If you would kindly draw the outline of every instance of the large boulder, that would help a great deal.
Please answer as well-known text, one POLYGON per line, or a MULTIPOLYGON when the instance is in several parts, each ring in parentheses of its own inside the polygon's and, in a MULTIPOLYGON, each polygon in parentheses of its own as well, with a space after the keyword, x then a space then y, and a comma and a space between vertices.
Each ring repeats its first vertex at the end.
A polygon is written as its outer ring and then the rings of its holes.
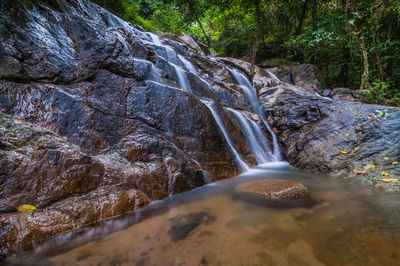
POLYGON ((240 184, 235 188, 235 192, 243 199, 258 203, 281 207, 297 207, 303 205, 307 205, 314 202, 308 189, 301 183, 295 180, 273 179, 267 179, 265 180, 261 180, 244 182, 240 184))
POLYGON ((264 88, 261 92, 260 96, 269 115, 269 121, 278 136, 289 161, 293 166, 318 172, 336 174, 352 180, 386 189, 399 191, 400 169, 397 164, 400 160, 400 109, 391 107, 342 101, 335 101, 307 93, 290 85, 281 85, 276 87, 264 88))
POLYGON ((64 138, 50 131, 26 122, 20 121, 0 113, 0 240, 0 256, 5 254, 8 250, 23 245, 28 245, 59 233, 104 219, 132 211, 145 205, 149 202, 148 197, 132 183, 124 182, 126 168, 115 166, 110 166, 101 159, 83 152, 79 147, 70 143, 64 138), (34 205, 37 209, 33 214, 27 213, 14 213, 17 206, 24 204, 34 205))
POLYGON ((301 65, 296 65, 276 67, 270 68, 268 70, 277 76, 281 80, 284 82, 289 83, 293 85, 299 86, 310 92, 314 92, 321 93, 326 87, 326 86, 321 73, 317 67, 313 65, 309 64, 299 64, 301 65))

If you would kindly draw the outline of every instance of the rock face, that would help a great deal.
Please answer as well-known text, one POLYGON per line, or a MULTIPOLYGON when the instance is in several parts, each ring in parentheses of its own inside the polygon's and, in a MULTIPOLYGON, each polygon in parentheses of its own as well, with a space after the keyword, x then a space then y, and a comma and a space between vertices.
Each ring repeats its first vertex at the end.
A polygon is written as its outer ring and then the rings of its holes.
POLYGON ((235 84, 226 65, 205 55, 196 47, 190 48, 191 39, 186 38, 181 42, 161 38, 136 28, 87 0, 61 0, 57 1, 7 1, 0 6, 0 83, 0 221, 3 251, 40 240, 51 235, 129 211, 146 204, 150 200, 156 200, 203 185, 207 182, 234 176, 239 170, 226 139, 219 128, 213 115, 202 99, 206 98, 213 101, 238 153, 250 166, 256 162, 235 119, 224 107, 230 107, 254 115, 239 86, 235 84), (32 216, 14 212, 17 204, 33 204, 39 209, 32 216), (196 73, 189 68, 191 63, 196 73), (192 88, 185 88, 184 83, 192 88))
POLYGON ((84 152, 77 146, 70 143, 64 138, 56 134, 32 124, 13 119, 9 116, 0 113, 0 204, 1 208, 0 221, 0 254, 5 254, 8 249, 23 244, 28 244, 80 226, 125 213, 146 205, 149 201, 146 195, 127 183, 123 184, 122 180, 124 175, 123 170, 115 171, 99 159, 84 152), (11 213, 19 204, 32 204, 39 209, 32 214, 28 213, 11 213))
POLYGON ((267 179, 265 180, 260 180, 254 181, 244 182, 238 185, 235 189, 236 193, 241 197, 247 200, 254 201, 261 203, 270 204, 274 204, 278 206, 297 206, 302 205, 309 202, 311 198, 311 195, 307 188, 302 184, 294 180, 272 179, 267 179))
POLYGON ((268 70, 277 76, 281 80, 284 82, 299 86, 310 92, 317 92, 319 93, 326 89, 326 86, 321 73, 317 67, 313 65, 309 64, 302 64, 298 65, 269 68, 268 70))
MULTIPOLYGON (((359 93, 345 89, 336 89, 323 96, 332 96, 333 100, 327 97, 316 96, 315 92, 322 92, 318 89, 308 90, 302 87, 289 84, 283 80, 277 84, 264 85, 258 89, 258 94, 264 105, 270 123, 279 138, 280 142, 290 164, 296 167, 320 173, 327 173, 340 176, 344 178, 371 185, 390 191, 400 191, 400 169, 398 165, 400 158, 400 109, 384 106, 358 103, 359 93), (378 113, 387 112, 383 116, 378 113)), ((230 61, 242 68, 249 63, 236 59, 230 61)), ((262 79, 255 75, 254 84, 265 84, 262 79)), ((319 84, 319 78, 314 80, 306 81, 310 84, 319 84)), ((257 73, 265 73, 258 69, 257 73)), ((278 77, 280 73, 275 73, 278 77)))
POLYGON ((274 87, 265 88, 261 91, 260 96, 269 115, 269 121, 279 137, 289 161, 293 166, 318 172, 342 175, 343 177, 390 190, 399 190, 399 183, 395 180, 400 178, 400 170, 396 163, 400 160, 400 109, 384 106, 372 105, 343 101, 336 101, 306 93, 301 89, 285 84, 274 87), (386 119, 380 119, 378 110, 387 112, 386 119), (395 179, 392 183, 387 178, 395 179))

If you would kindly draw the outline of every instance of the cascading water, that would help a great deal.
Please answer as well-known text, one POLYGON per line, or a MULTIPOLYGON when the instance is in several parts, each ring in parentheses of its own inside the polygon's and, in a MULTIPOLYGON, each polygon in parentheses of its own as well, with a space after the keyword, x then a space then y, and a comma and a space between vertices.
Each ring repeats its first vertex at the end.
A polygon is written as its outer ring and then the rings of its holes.
POLYGON ((198 74, 197 71, 191 62, 190 62, 182 56, 180 55, 178 55, 179 60, 184 64, 187 69, 188 70, 192 73, 197 75, 198 74))
POLYGON ((177 76, 179 86, 183 89, 187 91, 192 93, 191 87, 186 74, 182 69, 182 68, 178 66, 173 63, 170 63, 173 67, 177 76))
MULTIPOLYGON (((280 161, 280 155, 276 137, 270 128, 264 116, 262 107, 256 94, 253 88, 247 79, 240 73, 235 70, 230 70, 232 74, 240 85, 254 112, 258 114, 273 137, 273 144, 274 148, 273 155, 267 140, 258 124, 246 116, 233 109, 229 108, 235 117, 249 145, 249 149, 259 164, 263 164, 267 162, 273 162, 280 161)), ((156 34, 149 33, 155 45, 165 48, 165 58, 173 69, 176 75, 177 81, 180 87, 194 95, 189 81, 185 69, 196 76, 200 80, 204 82, 208 87, 212 87, 209 82, 200 77, 196 69, 191 62, 181 55, 178 55, 172 47, 162 44, 160 39, 156 34)), ((202 98, 201 101, 208 107, 224 137, 239 167, 243 171, 248 171, 250 168, 242 159, 235 147, 225 127, 213 101, 207 98, 202 98)))
POLYGON ((162 45, 159 36, 153 33, 150 32, 148 33, 150 37, 151 38, 153 43, 160 46, 162 45))
POLYGON ((280 83, 281 81, 276 75, 271 72, 267 70, 267 72, 272 79, 277 82, 280 83))
POLYGON ((271 154, 269 146, 266 139, 256 131, 258 127, 261 133, 261 131, 257 124, 246 116, 240 112, 230 108, 226 108, 232 113, 239 124, 246 139, 249 145, 251 151, 254 156, 259 164, 263 164, 274 160, 274 156, 271 154), (255 125, 255 126, 251 124, 252 121, 255 125))
POLYGON ((252 107, 253 111, 258 114, 267 129, 272 136, 273 144, 273 152, 275 161, 281 161, 281 156, 280 152, 277 138, 275 134, 270 127, 266 119, 265 115, 264 110, 256 94, 255 88, 252 85, 246 76, 235 69, 229 69, 232 75, 241 88, 247 100, 252 107))
POLYGON ((247 166, 247 165, 241 158, 239 154, 236 150, 230 137, 215 107, 213 101, 201 100, 209 109, 211 112, 215 120, 222 132, 237 162, 239 166, 243 171, 247 171, 251 169, 247 166))

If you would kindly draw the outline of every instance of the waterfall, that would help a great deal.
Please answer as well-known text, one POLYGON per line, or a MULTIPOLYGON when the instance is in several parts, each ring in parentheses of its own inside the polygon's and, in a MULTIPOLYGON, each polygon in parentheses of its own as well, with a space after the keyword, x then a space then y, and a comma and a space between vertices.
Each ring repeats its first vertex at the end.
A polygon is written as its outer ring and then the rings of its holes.
POLYGON ((280 83, 281 81, 276 75, 271 72, 267 70, 267 72, 272 79, 277 82, 280 83))
POLYGON ((239 166, 243 171, 247 171, 250 170, 250 169, 244 161, 243 161, 233 145, 232 141, 223 123, 221 118, 218 113, 212 101, 205 100, 201 100, 209 109, 211 112, 214 118, 225 138, 235 158, 239 166))
POLYGON ((256 93, 256 91, 246 76, 235 69, 229 69, 232 75, 241 88, 247 100, 251 106, 254 112, 259 115, 263 123, 271 135, 273 140, 273 152, 275 161, 281 161, 281 156, 280 152, 277 138, 275 134, 267 122, 263 107, 262 106, 256 93))
POLYGON ((182 70, 182 68, 172 63, 170 63, 173 67, 177 76, 179 86, 183 89, 189 92, 193 93, 191 89, 190 84, 187 77, 186 73, 182 70))
POLYGON ((256 159, 259 164, 263 164, 269 161, 275 161, 275 159, 271 153, 269 146, 266 139, 263 135, 261 130, 257 124, 252 120, 245 115, 240 112, 230 108, 227 108, 234 116, 236 120, 239 124, 243 134, 244 135, 249 146, 250 150, 256 159))
POLYGON ((178 55, 179 59, 185 66, 188 71, 196 75, 198 75, 197 71, 191 62, 190 62, 182 56, 180 55, 178 55))
POLYGON ((156 45, 161 46, 161 44, 162 46, 161 41, 158 35, 154 34, 155 33, 148 32, 149 35, 152 40, 152 42, 156 45))
MULTIPOLYGON (((249 102, 254 112, 258 114, 273 137, 274 149, 274 154, 272 154, 271 149, 263 132, 256 122, 234 109, 226 108, 231 111, 237 121, 253 155, 259 164, 280 160, 279 150, 276 137, 270 128, 264 116, 262 107, 256 94, 254 89, 247 79, 240 73, 235 70, 230 70, 232 74, 240 85, 245 96, 249 102)), ((175 72, 178 84, 183 89, 193 94, 192 88, 187 76, 188 71, 204 82, 211 88, 211 84, 206 80, 200 77, 196 69, 191 62, 181 55, 177 54, 171 46, 161 44, 160 38, 156 34, 149 33, 154 44, 164 48, 165 52, 164 57, 175 72)), ((251 168, 243 161, 240 155, 236 149, 232 140, 218 112, 214 102, 210 99, 206 98, 199 98, 195 96, 205 104, 213 116, 228 145, 231 152, 235 159, 239 168, 243 171, 247 171, 251 168)))

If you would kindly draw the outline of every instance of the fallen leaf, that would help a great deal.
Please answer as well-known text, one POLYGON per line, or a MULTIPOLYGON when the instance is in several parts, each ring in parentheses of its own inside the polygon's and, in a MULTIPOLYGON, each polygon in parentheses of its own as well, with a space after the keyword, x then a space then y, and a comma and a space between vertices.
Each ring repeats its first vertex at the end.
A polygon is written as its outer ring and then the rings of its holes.
POLYGON ((32 205, 26 204, 22 204, 24 205, 20 205, 15 208, 20 212, 29 212, 31 213, 35 211, 36 209, 36 207, 32 205))
POLYGON ((368 164, 364 166, 364 169, 367 170, 371 170, 376 168, 376 166, 371 164, 368 164))
POLYGON ((399 162, 396 161, 392 162, 392 165, 398 165, 398 163, 399 162))
POLYGON ((353 149, 357 151, 359 149, 360 149, 359 145, 358 147, 356 147, 353 149))
POLYGON ((396 131, 395 130, 394 134, 398 134, 400 132, 396 131))
POLYGON ((367 172, 367 170, 361 170, 353 169, 353 172, 356 174, 363 174, 367 172))
POLYGON ((370 116, 369 114, 367 118, 370 120, 372 118, 371 114, 370 116))
POLYGON ((380 180, 376 177, 372 178, 375 180, 380 180))
POLYGON ((22 121, 15 119, 13 122, 18 125, 22 125, 22 121))
POLYGON ((343 113, 343 110, 338 111, 341 113, 343 113))
POLYGON ((348 152, 344 149, 339 149, 339 151, 343 154, 347 154, 348 152))
POLYGON ((303 227, 306 227, 307 225, 307 223, 305 221, 299 220, 296 222, 303 227))
POLYGON ((345 134, 346 137, 350 136, 350 134, 345 134))
POLYGON ((381 172, 381 175, 384 176, 388 176, 390 174, 386 172, 381 172))
POLYGON ((385 157, 384 160, 389 160, 389 158, 387 157, 385 157))
POLYGON ((355 116, 356 116, 360 115, 357 113, 352 114, 355 116))
POLYGON ((381 180, 381 181, 386 182, 398 182, 398 179, 390 178, 384 178, 382 179, 381 180))

